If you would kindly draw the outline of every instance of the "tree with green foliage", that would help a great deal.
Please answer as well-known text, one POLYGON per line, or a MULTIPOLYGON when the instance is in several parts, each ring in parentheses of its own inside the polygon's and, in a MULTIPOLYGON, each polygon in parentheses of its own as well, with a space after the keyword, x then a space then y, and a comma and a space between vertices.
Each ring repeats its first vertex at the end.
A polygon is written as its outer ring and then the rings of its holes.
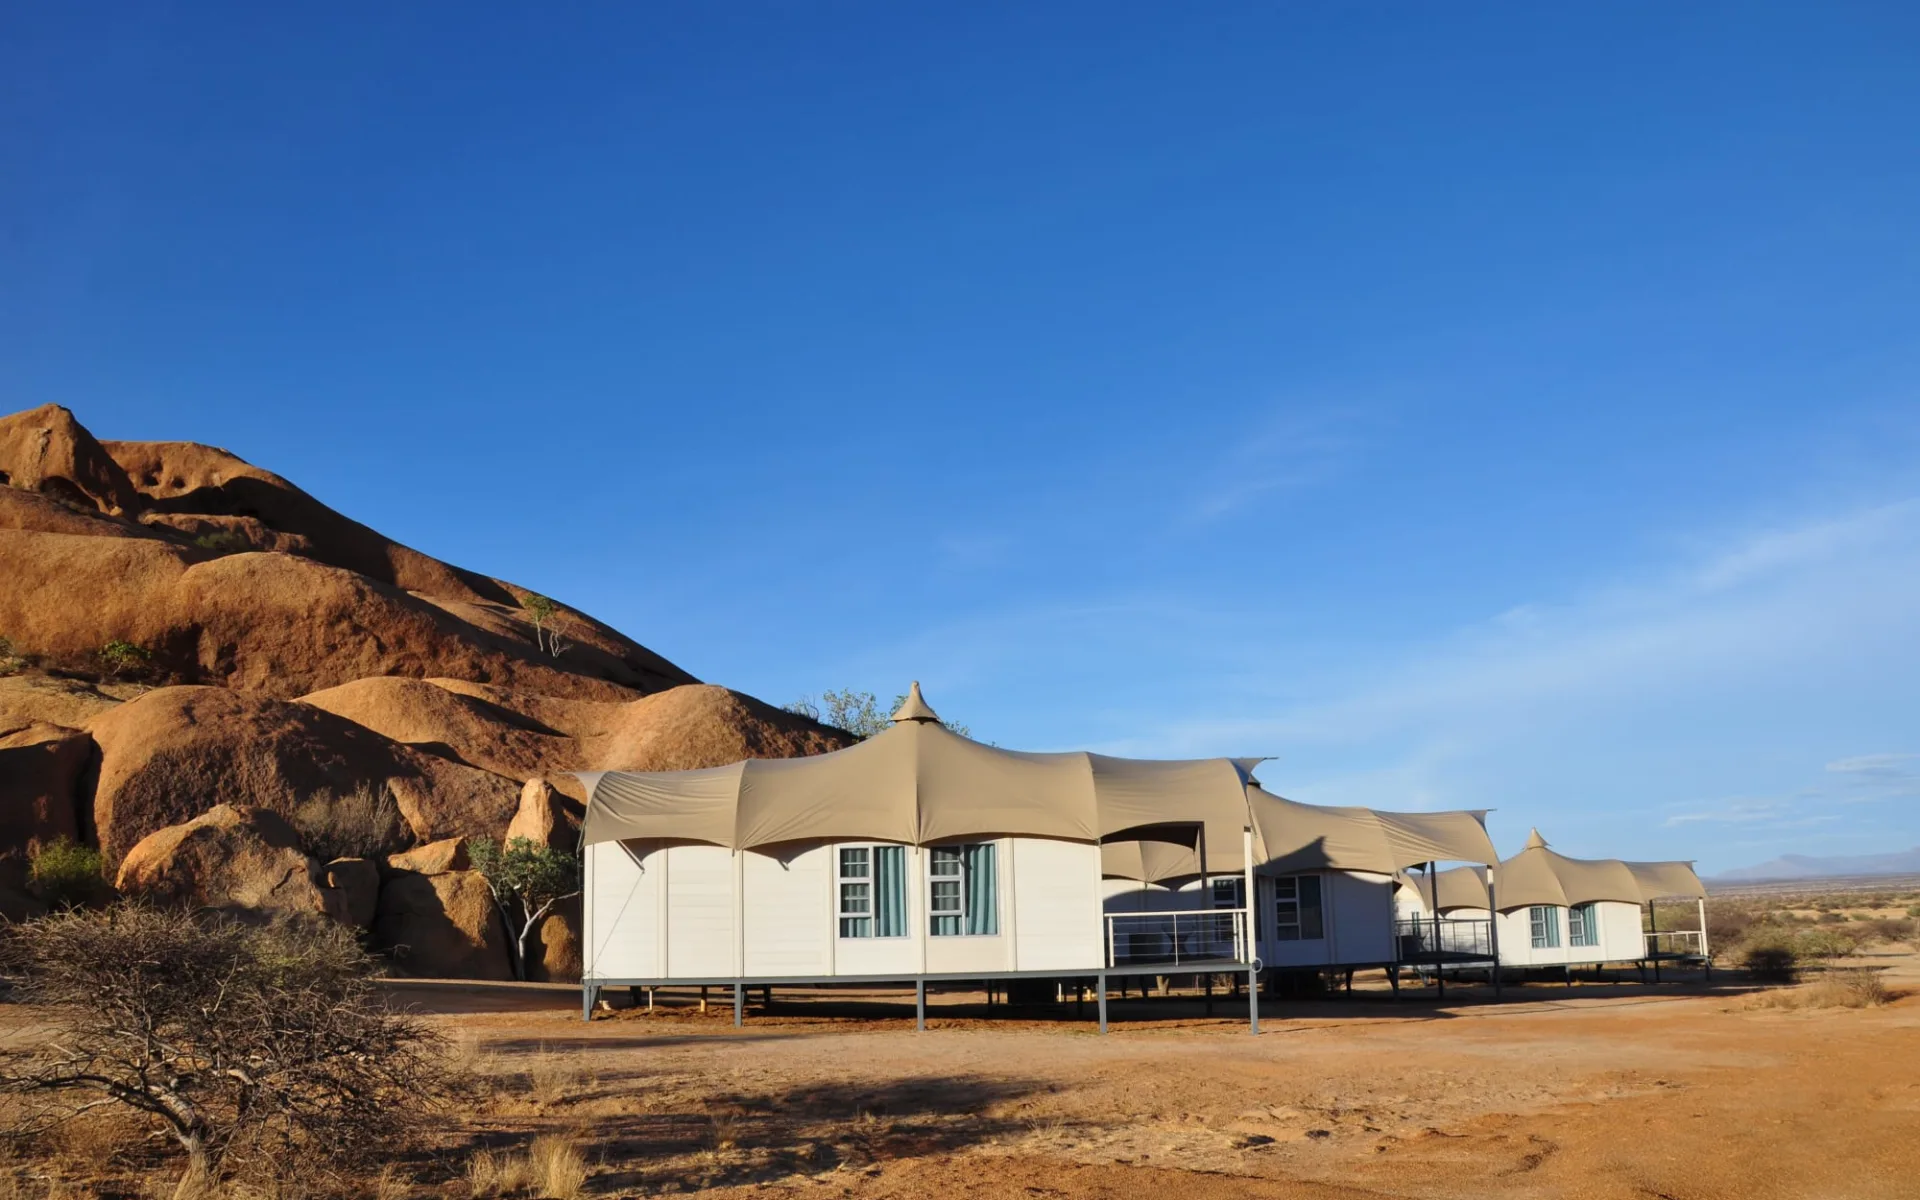
POLYGON ((560 611, 559 605, 549 597, 536 593, 527 593, 522 603, 534 626, 536 637, 536 646, 556 658, 566 649, 566 644, 560 636, 557 628, 548 628, 554 622, 560 611))
MULTIPOLYGON (((882 710, 874 693, 849 689, 838 691, 825 690, 817 702, 811 696, 805 696, 786 706, 786 710, 847 732, 859 740, 865 740, 887 729, 891 722, 891 713, 897 711, 907 700, 906 694, 896 695, 892 707, 882 710)), ((945 728, 963 737, 970 737, 970 727, 943 720, 945 728)))
POLYGON ((152 661, 152 652, 142 646, 117 638, 106 642, 96 654, 106 673, 113 678, 131 677, 143 674, 152 661))
POLYGON ((98 851, 63 837, 32 852, 29 862, 28 887, 33 894, 55 909, 62 910, 101 905, 111 900, 115 892, 104 876, 102 857, 98 851))
POLYGON ((543 918, 562 902, 580 895, 582 888, 582 871, 579 856, 523 837, 513 837, 503 846, 486 837, 469 843, 469 858, 487 883, 508 930, 515 978, 526 980, 527 942, 543 918))

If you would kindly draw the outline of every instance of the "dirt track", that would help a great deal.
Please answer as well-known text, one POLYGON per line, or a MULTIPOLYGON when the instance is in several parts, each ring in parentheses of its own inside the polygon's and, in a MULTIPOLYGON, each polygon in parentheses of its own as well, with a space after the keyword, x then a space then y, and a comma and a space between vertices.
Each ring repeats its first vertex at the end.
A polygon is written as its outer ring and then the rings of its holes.
MULTIPOLYGON (((1876 1010, 1757 1011, 1733 990, 1529 987, 1501 1006, 1362 999, 1268 1005, 1264 1035, 1249 1038, 1242 1018, 1125 1019, 1183 1011, 1157 1002, 1115 1005, 1116 1030, 1102 1039, 1081 1023, 936 1016, 928 1033, 914 1033, 908 1008, 822 1016, 819 1004, 783 1005, 736 1031, 729 1011, 621 1012, 583 1026, 568 994, 413 992, 423 1006, 464 1009, 435 1018, 475 1046, 480 1069, 507 1075, 533 1070, 547 1075, 545 1100, 528 1099, 463 1131, 488 1140, 515 1141, 534 1129, 577 1129, 599 1162, 591 1190, 611 1195, 719 1188, 722 1195, 1083 1197, 1136 1195, 1317 1197, 1414 1196, 1647 1198, 1896 1197, 1920 1196, 1920 994, 1876 1010)), ((1879 964, 1911 990, 1916 963, 1908 956, 1879 964)))

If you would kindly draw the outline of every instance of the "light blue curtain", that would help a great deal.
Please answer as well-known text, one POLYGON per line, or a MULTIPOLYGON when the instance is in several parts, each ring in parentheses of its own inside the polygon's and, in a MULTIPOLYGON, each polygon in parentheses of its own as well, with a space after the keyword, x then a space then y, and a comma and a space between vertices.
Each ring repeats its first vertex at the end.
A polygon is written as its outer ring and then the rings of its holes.
POLYGON ((963 851, 965 884, 967 889, 966 918, 966 932, 971 935, 998 935, 997 902, 997 881, 995 845, 988 843, 964 846, 963 851))
POLYGON ((906 876, 904 846, 875 846, 875 936, 882 937, 904 936, 907 932, 906 913, 906 876))

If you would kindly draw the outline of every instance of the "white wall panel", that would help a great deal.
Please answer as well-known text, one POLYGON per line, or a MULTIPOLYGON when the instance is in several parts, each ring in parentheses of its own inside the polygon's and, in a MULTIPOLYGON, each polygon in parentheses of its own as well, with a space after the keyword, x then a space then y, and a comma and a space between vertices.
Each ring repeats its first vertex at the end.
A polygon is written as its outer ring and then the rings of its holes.
POLYGON ((746 942, 746 971, 749 976, 809 976, 827 974, 832 970, 830 942, 837 928, 833 904, 833 855, 828 847, 816 846, 800 851, 786 851, 778 856, 749 851, 743 856, 746 942))
POLYGON ((1012 929, 1016 938, 1014 967, 1018 970, 1092 971, 1104 966, 1105 956, 1098 846, 1041 839, 1011 838, 1008 855, 1013 869, 1003 874, 1012 880, 1012 929))
POLYGON ((733 855, 728 849, 707 845, 676 845, 666 849, 667 976, 682 978, 715 978, 735 976, 734 890, 733 855))

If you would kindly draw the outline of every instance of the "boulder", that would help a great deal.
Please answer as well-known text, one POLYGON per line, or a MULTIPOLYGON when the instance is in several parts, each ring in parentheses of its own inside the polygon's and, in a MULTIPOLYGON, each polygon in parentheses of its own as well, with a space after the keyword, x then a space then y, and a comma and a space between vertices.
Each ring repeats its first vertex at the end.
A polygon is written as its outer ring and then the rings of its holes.
POLYGON ((15 729, 38 722, 82 730, 94 719, 141 692, 143 688, 130 684, 97 683, 36 674, 0 675, 0 729, 15 729))
POLYGON ((292 826, 278 815, 262 808, 221 804, 186 823, 160 829, 140 840, 126 855, 118 871, 117 886, 123 894, 163 903, 259 912, 320 913, 345 923, 350 918, 343 895, 328 887, 320 865, 306 855, 292 826))
POLYGON ((66 502, 116 515, 135 513, 142 503, 123 468, 64 406, 46 405, 0 418, 0 484, 53 496, 66 502))
POLYGON ((382 876, 379 863, 367 858, 340 858, 326 864, 324 874, 326 886, 339 894, 347 922, 363 930, 371 928, 376 916, 382 876))
POLYGON ((386 872, 406 872, 427 875, 436 875, 472 869, 466 838, 450 838, 433 842, 413 849, 388 856, 385 861, 386 872))
POLYGON ((394 849, 412 839, 431 839, 470 829, 499 829, 518 806, 515 782, 441 760, 395 743, 370 730, 310 706, 211 686, 158 688, 97 717, 87 727, 101 751, 92 812, 104 858, 114 867, 137 840, 156 829, 186 821, 216 803, 250 805, 292 816, 308 803, 346 802, 369 788, 390 791, 410 830, 395 828, 394 849))
POLYGON ((75 801, 80 779, 88 764, 93 750, 93 740, 82 731, 42 722, 33 722, 17 728, 0 727, 0 850, 25 852, 60 839, 79 840, 75 801))
POLYGON ((582 899, 577 896, 559 903, 540 921, 533 935, 527 939, 527 980, 549 982, 579 982, 583 968, 582 899))
POLYGON ((527 781, 522 790, 518 809, 506 831, 503 844, 523 837, 543 846, 571 852, 576 848, 584 810, 578 803, 561 795, 544 779, 537 777, 527 781))
POLYGON ((397 970, 420 977, 496 980, 513 979, 505 929, 483 877, 470 870, 433 875, 405 872, 389 875, 382 886, 372 935, 376 945, 391 951, 397 970))

